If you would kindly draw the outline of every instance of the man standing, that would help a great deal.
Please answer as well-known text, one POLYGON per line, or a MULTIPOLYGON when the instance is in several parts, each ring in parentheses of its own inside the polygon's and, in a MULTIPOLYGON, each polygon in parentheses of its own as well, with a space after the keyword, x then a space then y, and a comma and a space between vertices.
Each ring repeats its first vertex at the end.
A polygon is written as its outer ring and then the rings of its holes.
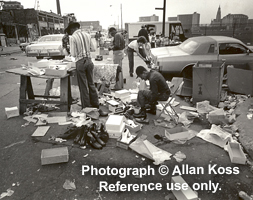
POLYGON ((67 28, 67 30, 72 37, 70 39, 70 54, 75 58, 76 64, 76 68, 78 84, 80 92, 80 94, 82 109, 86 107, 92 107, 99 108, 99 104, 97 91, 93 80, 93 73, 94 65, 91 59, 91 57, 90 52, 95 51, 95 48, 91 40, 91 36, 87 33, 80 30, 80 24, 77 22, 70 22, 67 28))
POLYGON ((141 108, 140 112, 138 114, 134 114, 135 119, 136 118, 146 118, 146 109, 149 108, 149 113, 156 115, 156 107, 157 101, 167 101, 171 93, 169 88, 164 77, 158 72, 154 70, 152 70, 148 71, 147 69, 142 66, 138 66, 136 69, 137 78, 139 77, 143 80, 149 80, 150 84, 150 90, 139 90, 137 98, 137 102, 141 108))
POLYGON ((138 37, 143 36, 146 38, 147 42, 150 42, 149 37, 148 31, 146 30, 146 26, 144 25, 142 25, 141 28, 138 33, 138 37))
POLYGON ((124 82, 123 81, 122 61, 124 57, 124 55, 125 41, 123 36, 121 33, 117 33, 116 29, 113 27, 112 26, 109 30, 109 36, 110 34, 113 38, 112 44, 110 45, 108 49, 111 50, 113 50, 113 60, 114 64, 118 64, 119 67, 118 67, 117 71, 115 88, 116 90, 123 89, 124 82))

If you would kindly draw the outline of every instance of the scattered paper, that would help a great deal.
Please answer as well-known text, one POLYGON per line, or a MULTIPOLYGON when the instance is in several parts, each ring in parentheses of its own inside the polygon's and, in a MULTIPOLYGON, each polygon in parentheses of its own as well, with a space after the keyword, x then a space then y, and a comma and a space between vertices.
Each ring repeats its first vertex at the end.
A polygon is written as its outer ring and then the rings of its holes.
POLYGON ((25 140, 24 140, 14 143, 11 144, 3 148, 8 148, 13 146, 17 144, 21 144, 25 142, 25 140))
POLYGON ((177 162, 182 162, 185 158, 186 160, 186 155, 180 151, 178 151, 173 157, 175 158, 177 162))
POLYGON ((74 181, 73 182, 67 179, 66 178, 65 184, 64 182, 63 188, 67 190, 76 190, 76 187, 74 181))
POLYGON ((32 135, 34 137, 40 137, 45 136, 45 135, 50 127, 51 126, 40 126, 42 127, 38 127, 32 135))
POLYGON ((1 199, 7 196, 12 196, 14 192, 13 190, 9 189, 7 189, 7 192, 3 192, 0 196, 0 200, 1 199))
POLYGON ((5 111, 7 118, 8 119, 14 117, 19 116, 19 111, 17 106, 13 107, 7 107, 6 106, 5 111))

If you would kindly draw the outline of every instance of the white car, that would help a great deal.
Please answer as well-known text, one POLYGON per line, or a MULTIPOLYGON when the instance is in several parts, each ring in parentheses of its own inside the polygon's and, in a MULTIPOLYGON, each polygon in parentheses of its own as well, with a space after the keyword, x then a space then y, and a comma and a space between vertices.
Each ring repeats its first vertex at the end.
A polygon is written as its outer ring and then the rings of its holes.
POLYGON ((229 37, 223 36, 201 36, 197 37, 193 37, 188 39, 179 45, 177 46, 171 46, 156 48, 151 48, 151 54, 153 61, 157 67, 159 71, 163 74, 169 74, 172 76, 181 76, 189 78, 192 76, 192 67, 199 61, 205 61, 209 62, 220 61, 224 61, 226 65, 240 63, 253 62, 253 51, 241 41, 237 39, 229 37))
POLYGON ((64 34, 54 34, 52 35, 46 35, 41 37, 36 44, 32 44, 27 46, 26 49, 26 55, 29 57, 35 57, 38 59, 40 59, 44 57, 48 57, 61 59, 65 57, 63 50, 62 43, 62 36, 63 38, 64 34))

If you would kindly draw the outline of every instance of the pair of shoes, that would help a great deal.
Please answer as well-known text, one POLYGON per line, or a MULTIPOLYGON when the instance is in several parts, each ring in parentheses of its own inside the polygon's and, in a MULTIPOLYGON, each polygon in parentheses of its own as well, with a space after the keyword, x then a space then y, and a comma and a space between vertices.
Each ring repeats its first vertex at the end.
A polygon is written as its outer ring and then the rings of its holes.
POLYGON ((78 143, 79 143, 83 136, 83 126, 79 127, 78 128, 77 132, 78 132, 73 142, 77 144, 78 143))
POLYGON ((146 114, 146 109, 145 108, 141 108, 140 112, 137 114, 133 114, 133 117, 136 118, 141 118, 146 119, 147 115, 146 114))
POLYGON ((133 77, 133 73, 130 73, 130 77, 133 77))
POLYGON ((99 138, 98 129, 98 127, 96 123, 93 123, 90 128, 90 132, 92 135, 96 140, 102 147, 106 146, 106 143, 102 140, 99 138))
POLYGON ((106 132, 105 124, 104 123, 100 123, 99 127, 100 127, 98 130, 98 136, 104 143, 108 143, 107 142, 109 139, 109 135, 107 131, 106 132))

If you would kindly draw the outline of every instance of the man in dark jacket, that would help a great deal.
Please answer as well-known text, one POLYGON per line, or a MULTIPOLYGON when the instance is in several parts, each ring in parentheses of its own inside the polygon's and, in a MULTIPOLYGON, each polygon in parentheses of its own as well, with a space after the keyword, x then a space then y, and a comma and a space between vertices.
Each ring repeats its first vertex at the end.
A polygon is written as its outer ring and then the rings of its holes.
POLYGON ((148 32, 145 25, 142 25, 141 28, 138 33, 138 37, 143 36, 146 38, 147 42, 150 42, 148 32))
POLYGON ((140 112, 138 114, 134 114, 135 119, 136 118, 146 118, 146 109, 150 107, 149 113, 154 114, 156 114, 156 107, 157 101, 167 101, 171 93, 167 83, 166 82, 165 78, 158 72, 154 70, 152 70, 148 71, 147 69, 142 66, 137 66, 136 71, 137 77, 139 77, 143 80, 149 80, 150 84, 150 90, 139 90, 137 98, 137 102, 141 108, 140 112))

